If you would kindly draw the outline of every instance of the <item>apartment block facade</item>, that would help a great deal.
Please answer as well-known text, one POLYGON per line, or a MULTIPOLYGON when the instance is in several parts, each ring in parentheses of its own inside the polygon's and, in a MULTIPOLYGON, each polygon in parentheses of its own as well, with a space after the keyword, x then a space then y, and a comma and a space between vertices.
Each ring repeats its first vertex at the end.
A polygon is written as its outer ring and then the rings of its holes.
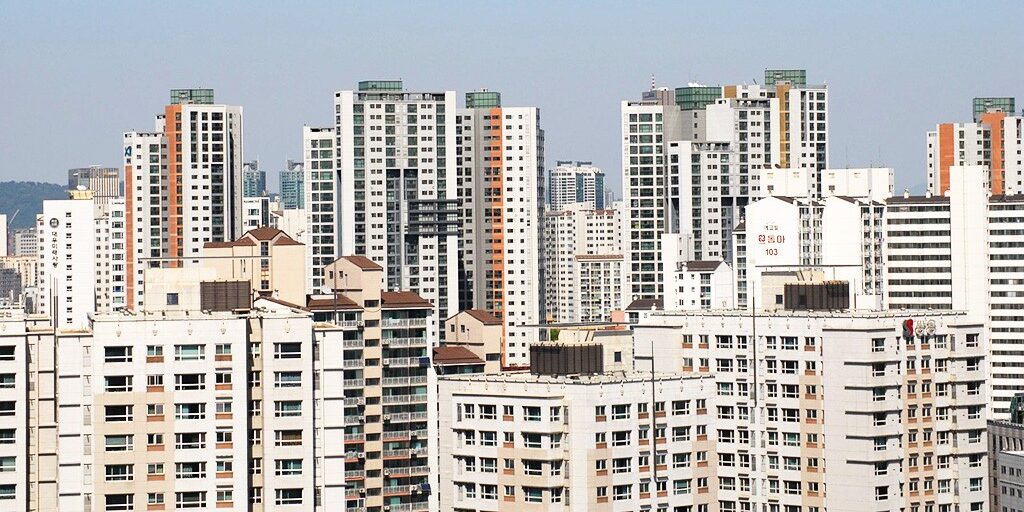
POLYGON ((232 240, 242 235, 243 159, 243 120, 241 107, 214 103, 211 89, 176 89, 171 91, 170 102, 156 118, 153 132, 130 131, 123 137, 126 223, 127 227, 127 308, 136 307, 142 294, 144 268, 173 267, 199 264, 189 256, 198 256, 206 242, 232 240))
POLYGON ((506 341, 502 364, 506 366, 525 365, 532 330, 524 326, 538 324, 543 319, 545 271, 541 256, 544 215, 544 133, 540 126, 540 110, 535 107, 504 107, 499 92, 485 90, 466 93, 466 108, 457 109, 455 128, 457 185, 450 197, 458 199, 461 235, 459 251, 460 301, 452 307, 485 310, 504 320, 506 341))
POLYGON ((555 167, 549 171, 548 180, 549 207, 553 210, 561 210, 564 206, 574 203, 586 203, 590 209, 602 210, 606 208, 605 200, 604 171, 588 162, 580 161, 557 161, 555 167))
POLYGON ((994 195, 1011 195, 1024 192, 1024 157, 1020 154, 1024 146, 1024 117, 1014 111, 1013 98, 976 98, 974 106, 974 121, 967 123, 939 123, 934 131, 927 132, 927 156, 928 190, 936 195, 944 195, 949 189, 957 167, 986 166, 986 188, 994 195))
POLYGON ((987 470, 985 408, 986 349, 984 321, 974 322, 963 313, 911 312, 824 312, 788 311, 760 317, 742 312, 671 312, 655 313, 634 328, 635 344, 637 367, 653 362, 656 371, 692 372, 713 378, 714 402, 715 470, 718 510, 884 511, 985 510, 987 470))
POLYGON ((543 264, 546 270, 544 298, 547 322, 562 322, 608 321, 612 310, 622 309, 621 298, 625 271, 621 251, 620 213, 617 209, 591 210, 588 203, 572 203, 559 210, 545 213, 544 227, 543 264))
POLYGON ((709 413, 710 378, 696 376, 658 375, 631 372, 568 376, 517 374, 439 377, 439 500, 442 511, 531 510, 611 511, 630 510, 683 511, 712 510, 716 506, 713 417, 709 413))

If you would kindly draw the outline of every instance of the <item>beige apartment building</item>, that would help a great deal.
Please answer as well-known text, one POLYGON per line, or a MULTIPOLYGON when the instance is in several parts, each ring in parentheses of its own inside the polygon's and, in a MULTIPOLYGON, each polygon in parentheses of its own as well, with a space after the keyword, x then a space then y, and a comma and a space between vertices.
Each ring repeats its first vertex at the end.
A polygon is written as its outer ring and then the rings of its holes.
POLYGON ((305 246, 292 238, 283 231, 270 227, 260 227, 248 231, 236 240, 223 242, 207 242, 203 249, 204 266, 215 270, 218 278, 235 280, 244 279, 251 281, 253 293, 268 296, 272 296, 294 304, 304 304, 306 291, 305 284, 306 273, 305 246))

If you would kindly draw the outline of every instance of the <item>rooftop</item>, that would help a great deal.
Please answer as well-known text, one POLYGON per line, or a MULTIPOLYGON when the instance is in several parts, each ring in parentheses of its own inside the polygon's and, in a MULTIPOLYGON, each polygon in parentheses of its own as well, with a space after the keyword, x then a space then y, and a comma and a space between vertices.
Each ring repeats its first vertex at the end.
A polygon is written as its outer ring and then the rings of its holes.
POLYGON ((489 312, 477 309, 468 309, 459 313, 464 313, 479 321, 485 325, 501 325, 503 324, 502 320, 489 312))
POLYGON ((365 256, 353 255, 351 256, 343 256, 337 260, 345 260, 355 265, 362 270, 384 270, 381 266, 365 256))
POLYGON ((659 310, 665 309, 664 308, 662 299, 637 299, 628 305, 626 309, 627 311, 648 310, 654 309, 659 310))
POLYGON ((382 308, 387 309, 434 308, 433 304, 420 296, 414 292, 406 291, 386 291, 381 293, 382 308))
POLYGON ((445 365, 455 365, 482 364, 485 362, 477 356, 471 351, 461 346, 441 346, 433 348, 433 360, 436 364, 445 365))

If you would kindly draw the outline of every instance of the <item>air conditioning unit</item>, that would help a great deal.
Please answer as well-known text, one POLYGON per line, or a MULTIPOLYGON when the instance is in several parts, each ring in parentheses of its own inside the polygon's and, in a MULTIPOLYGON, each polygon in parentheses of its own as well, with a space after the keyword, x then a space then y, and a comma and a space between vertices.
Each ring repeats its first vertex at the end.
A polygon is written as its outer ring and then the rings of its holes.
POLYGON ((411 485, 409 489, 411 491, 409 492, 418 493, 419 491, 419 486, 417 485, 411 485))
POLYGON ((361 398, 357 398, 357 402, 356 400, 357 405, 365 405, 365 398, 359 397, 361 398))
POLYGON ((383 510, 386 511, 390 511, 390 506, 386 505, 384 507, 383 505, 383 510))
POLYGON ((388 422, 391 420, 391 416, 389 415, 384 415, 383 417, 383 421, 388 422))
POLYGON ((365 452, 358 452, 356 457, 362 459, 365 458, 365 452))
POLYGON ((390 474, 390 470, 385 469, 383 472, 383 473, 385 476, 389 476, 390 474))

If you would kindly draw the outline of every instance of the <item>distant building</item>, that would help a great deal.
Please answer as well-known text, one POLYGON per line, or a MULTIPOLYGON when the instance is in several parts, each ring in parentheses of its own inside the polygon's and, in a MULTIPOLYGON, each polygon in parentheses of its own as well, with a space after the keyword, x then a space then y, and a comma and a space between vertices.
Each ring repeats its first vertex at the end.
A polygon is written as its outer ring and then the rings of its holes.
POLYGON ((292 209, 305 209, 305 204, 304 179, 305 173, 300 164, 298 169, 294 170, 285 170, 281 171, 279 177, 282 208, 287 210, 292 209))
MULTIPOLYGON (((1019 417, 1008 421, 989 420, 987 425, 989 468, 989 510, 994 511, 1018 512, 1024 510, 1024 425, 1019 417)), ((1020 407, 1021 396, 1017 395, 1014 399, 1016 407, 1020 407)))
POLYGON ((120 169, 108 167, 92 166, 84 168, 68 169, 68 190, 75 190, 81 188, 85 190, 91 190, 97 203, 102 203, 110 199, 121 197, 121 173, 120 169))
POLYGON ((13 252, 12 256, 36 256, 38 251, 38 241, 35 227, 15 230, 11 235, 13 252))
POLYGON ((262 227, 271 227, 270 202, 268 197, 264 196, 258 196, 256 197, 247 197, 243 198, 243 215, 242 224, 245 230, 250 230, 262 227))
POLYGON ((261 170, 245 169, 243 172, 243 197, 248 198, 263 197, 268 195, 266 184, 266 172, 261 170))
POLYGON ((224 280, 246 280, 251 282, 251 289, 254 294, 276 298, 295 304, 302 304, 306 298, 305 280, 305 247, 284 232, 271 227, 260 227, 246 232, 242 237, 230 242, 210 242, 203 248, 204 267, 216 269, 217 279, 224 280))
POLYGON ((974 98, 972 123, 939 123, 934 130, 927 133, 927 166, 929 191, 936 195, 944 195, 949 189, 956 167, 975 166, 984 166, 986 172, 985 187, 994 195, 1012 195, 1024 192, 1024 156, 1020 155, 1024 147, 1024 134, 1021 130, 1024 116, 1016 112, 1014 98, 974 98))
POLYGON ((567 161, 558 161, 556 167, 549 171, 549 205, 551 210, 560 210, 571 203, 585 203, 589 209, 604 209, 606 205, 604 178, 604 171, 588 162, 579 161, 575 162, 567 161))

